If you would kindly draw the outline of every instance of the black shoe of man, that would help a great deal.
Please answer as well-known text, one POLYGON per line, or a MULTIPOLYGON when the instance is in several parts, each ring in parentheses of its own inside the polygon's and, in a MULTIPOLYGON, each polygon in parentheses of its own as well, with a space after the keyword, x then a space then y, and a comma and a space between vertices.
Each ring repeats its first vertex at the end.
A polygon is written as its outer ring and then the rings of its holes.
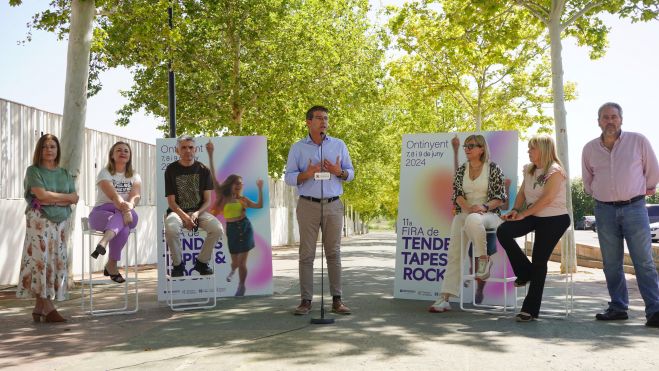
POLYGON ((181 277, 184 275, 185 269, 183 262, 178 265, 173 265, 170 273, 171 277, 181 277))
POLYGON ((649 327, 659 327, 659 312, 655 312, 648 318, 646 323, 645 325, 649 327))
POLYGON ((211 275, 213 274, 213 270, 209 265, 208 263, 203 263, 197 260, 195 260, 195 264, 193 269, 197 271, 201 275, 211 275))
POLYGON ((603 321, 620 320, 626 320, 628 319, 628 315, 626 311, 619 311, 609 308, 604 312, 596 314, 596 319, 599 320, 603 321))

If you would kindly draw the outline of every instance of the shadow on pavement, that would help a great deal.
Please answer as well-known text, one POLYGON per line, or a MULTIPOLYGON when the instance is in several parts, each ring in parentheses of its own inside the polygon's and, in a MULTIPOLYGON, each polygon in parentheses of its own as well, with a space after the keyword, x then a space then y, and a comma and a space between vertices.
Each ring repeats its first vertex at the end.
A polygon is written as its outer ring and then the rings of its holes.
MULTIPOLYGON (((71 291, 72 299, 58 304, 69 321, 65 324, 34 324, 29 317, 33 301, 15 299, 11 290, 2 291, 1 308, 0 368, 76 368, 109 369, 120 367, 172 368, 187 359, 209 368, 210 362, 226 362, 226 369, 238 368, 241 362, 270 362, 302 368, 311 365, 332 368, 353 363, 358 368, 365 368, 369 359, 394 368, 402 354, 431 362, 445 348, 458 349, 519 357, 529 343, 535 348, 568 344, 602 356, 612 349, 651 346, 656 350, 658 332, 644 326, 643 304, 633 279, 629 280, 632 308, 629 321, 603 324, 593 319, 595 313, 605 308, 608 297, 601 270, 581 270, 575 276, 574 313, 566 319, 546 319, 524 324, 514 323, 511 314, 481 314, 460 311, 454 302, 452 311, 441 314, 427 313, 429 302, 393 299, 394 256, 396 240, 394 233, 372 233, 345 240, 342 248, 344 298, 355 314, 337 317, 329 312, 331 299, 325 290, 327 315, 337 319, 334 325, 310 325, 308 316, 294 316, 291 311, 299 302, 296 248, 274 249, 275 295, 267 297, 224 298, 213 310, 175 313, 156 301, 156 269, 140 272, 140 311, 134 315, 95 317, 84 316, 80 308, 79 291, 71 291)), ((557 274, 557 266, 550 266, 550 274, 542 309, 560 309, 565 300, 561 275, 557 274)), ((320 269, 316 269, 316 297, 312 317, 319 317, 320 269)), ((108 287, 100 296, 110 301, 119 294, 108 287)))

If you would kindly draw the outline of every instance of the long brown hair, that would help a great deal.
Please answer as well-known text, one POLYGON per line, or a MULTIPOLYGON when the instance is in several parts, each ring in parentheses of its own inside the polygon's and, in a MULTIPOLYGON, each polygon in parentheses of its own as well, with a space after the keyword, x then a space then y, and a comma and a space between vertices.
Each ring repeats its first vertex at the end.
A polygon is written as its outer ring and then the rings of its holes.
POLYGON ((113 176, 116 172, 115 165, 113 157, 113 152, 118 145, 124 145, 128 147, 130 156, 128 161, 126 165, 125 174, 125 178, 130 178, 133 176, 132 159, 132 149, 128 143, 122 141, 118 141, 111 147, 109 153, 108 158, 108 162, 106 168, 113 176))
POLYGON ((61 155, 61 150, 60 143, 58 139, 55 135, 51 134, 43 134, 39 139, 36 145, 33 156, 32 165, 37 166, 41 165, 42 155, 42 150, 44 145, 47 140, 52 140, 56 143, 57 149, 57 153, 56 157, 54 161, 55 162, 55 166, 59 166, 61 155))
POLYGON ((232 187, 237 180, 242 179, 242 177, 236 174, 232 174, 227 177, 223 183, 219 185, 219 194, 224 198, 231 196, 232 187))

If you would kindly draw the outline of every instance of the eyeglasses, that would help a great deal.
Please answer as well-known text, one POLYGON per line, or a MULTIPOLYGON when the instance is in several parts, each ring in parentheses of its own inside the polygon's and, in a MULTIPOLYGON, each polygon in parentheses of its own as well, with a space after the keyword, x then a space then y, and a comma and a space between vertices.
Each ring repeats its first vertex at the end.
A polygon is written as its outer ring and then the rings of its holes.
POLYGON ((470 144, 472 143, 463 145, 463 147, 465 150, 467 149, 471 150, 476 147, 480 148, 483 146, 476 144, 470 144))

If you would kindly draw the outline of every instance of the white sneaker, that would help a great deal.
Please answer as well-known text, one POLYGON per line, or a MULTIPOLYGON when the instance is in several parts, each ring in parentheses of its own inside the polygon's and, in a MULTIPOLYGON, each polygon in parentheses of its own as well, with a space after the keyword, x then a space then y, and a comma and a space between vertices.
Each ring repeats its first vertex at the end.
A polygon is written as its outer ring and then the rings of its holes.
POLYGON ((452 310, 451 309, 450 303, 447 301, 442 297, 441 298, 434 302, 428 309, 429 312, 434 313, 440 313, 448 311, 452 310))
POLYGON ((476 274, 476 278, 484 281, 488 279, 490 277, 490 273, 493 263, 492 259, 488 258, 487 262, 481 259, 478 260, 478 268, 476 274))

